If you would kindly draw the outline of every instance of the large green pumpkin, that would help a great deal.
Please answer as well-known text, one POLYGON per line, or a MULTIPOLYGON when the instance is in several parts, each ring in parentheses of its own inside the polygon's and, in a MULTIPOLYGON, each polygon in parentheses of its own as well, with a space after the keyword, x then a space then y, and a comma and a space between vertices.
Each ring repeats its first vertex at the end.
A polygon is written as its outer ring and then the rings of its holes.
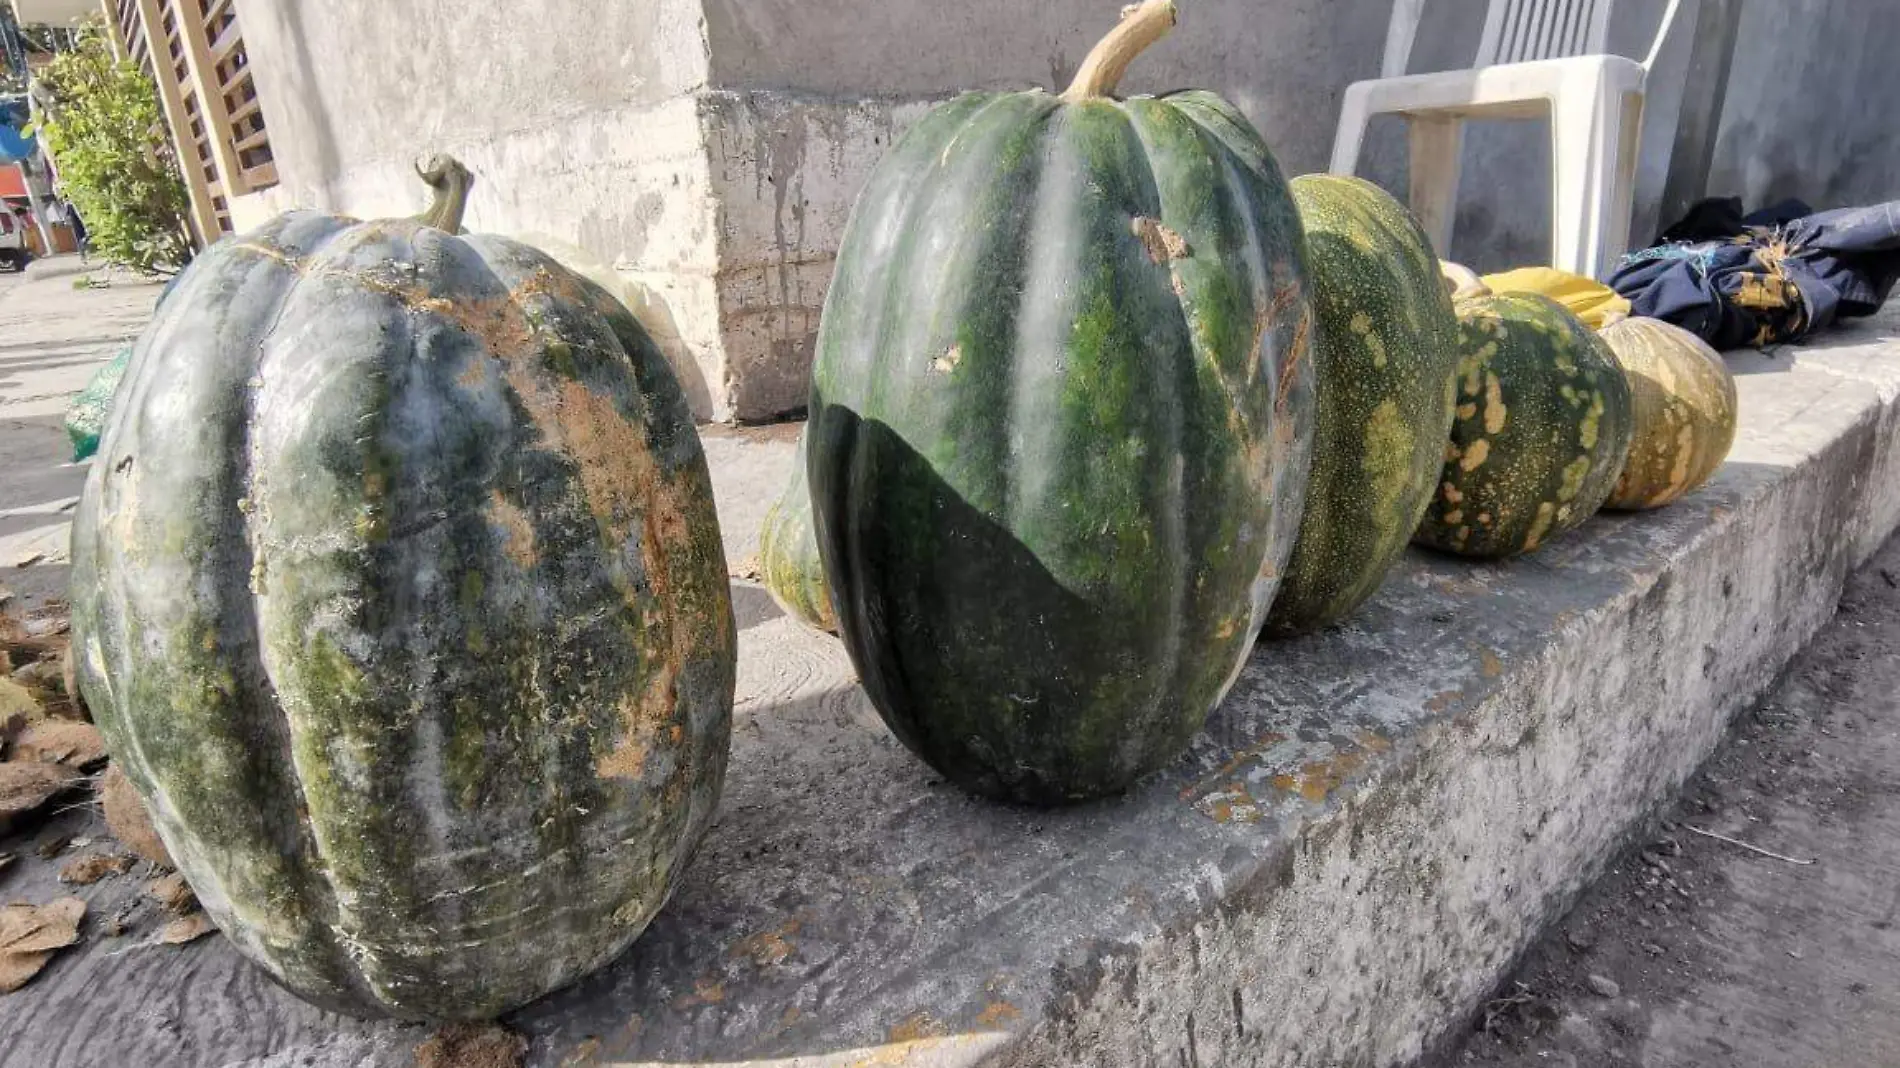
POLYGON ((801 431, 788 484, 780 497, 769 507, 760 532, 759 567, 761 581, 777 604, 789 615, 808 626, 836 633, 838 626, 814 533, 806 467, 806 436, 801 431))
POLYGON ((435 171, 453 189, 430 221, 358 221, 299 211, 204 251, 139 341, 73 528, 74 635, 81 688, 110 745, 205 908, 240 950, 305 999, 351 1013, 419 1018, 489 1018, 582 976, 621 954, 659 908, 712 817, 726 766, 737 643, 707 467, 681 393, 647 334, 612 298, 529 247, 489 236, 453 237, 465 172, 456 165, 435 171))
POLYGON ((1318 411, 1311 471, 1298 540, 1268 618, 1267 634, 1286 635, 1308 632, 1341 619, 1371 596, 1407 545, 1431 499, 1453 413, 1454 374, 1459 358, 1457 322, 1429 240, 1407 210, 1376 186, 1356 178, 1310 174, 1289 183, 1303 222, 1318 325, 1316 356, 1318 411))
POLYGON ((1737 397, 1734 382, 1720 354, 1695 334, 1662 320, 1632 316, 1606 325, 1597 332, 1624 371, 1632 390, 1634 430, 1631 449, 1619 479, 1604 506, 1617 509, 1640 510, 1665 506, 1705 483, 1722 463, 1733 443, 1737 422, 1737 397))
POLYGON ((1205 91, 1116 101, 1103 95, 1131 54, 1173 22, 1171 4, 1149 0, 1091 55, 1068 93, 969 93, 933 110, 902 138, 868 181, 845 233, 819 332, 807 456, 816 530, 845 640, 864 687, 896 736, 952 781, 986 795, 1049 803, 1109 794, 1179 755, 1243 666, 1296 533, 1312 435, 1310 320, 1297 212, 1268 150, 1232 107, 1205 91))
POLYGON ((1604 342, 1559 304, 1541 295, 1486 292, 1456 302, 1461 346, 1455 417, 1436 494, 1414 539, 1423 545, 1471 556, 1498 557, 1528 551, 1581 524, 1603 504, 1616 483, 1629 450, 1633 425, 1630 387, 1604 342))

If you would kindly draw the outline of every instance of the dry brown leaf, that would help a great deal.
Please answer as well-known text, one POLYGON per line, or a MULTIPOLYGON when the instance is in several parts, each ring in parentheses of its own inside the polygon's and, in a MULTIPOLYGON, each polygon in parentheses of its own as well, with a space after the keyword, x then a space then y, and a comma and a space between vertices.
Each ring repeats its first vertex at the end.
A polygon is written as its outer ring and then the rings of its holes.
POLYGON ((33 812, 62 792, 82 781, 84 777, 78 770, 64 765, 21 761, 0 762, 0 829, 4 829, 14 818, 33 812))
POLYGON ((108 829, 123 844, 141 858, 166 868, 176 867, 155 831, 142 801, 129 781, 116 764, 108 766, 97 787, 108 829))
POLYGON ((64 693, 63 670, 60 659, 50 657, 34 661, 7 672, 8 676, 31 691, 45 691, 57 696, 64 693))
POLYGON ((181 945, 192 941, 217 929, 206 914, 199 910, 168 922, 159 929, 156 940, 159 944, 170 945, 181 945))
POLYGON ((168 911, 178 915, 185 914, 196 908, 198 904, 195 894, 181 873, 174 873, 149 881, 146 887, 146 894, 157 901, 168 911))
POLYGON ((40 703, 31 692, 9 677, 0 677, 0 720, 5 720, 16 714, 20 715, 28 724, 44 718, 45 713, 40 703))
POLYGON ((526 1038, 495 1023, 454 1023, 442 1028, 415 1048, 415 1068, 521 1068, 529 1045, 526 1038))
POLYGON ((58 763, 77 768, 91 768, 107 758, 107 754, 102 737, 94 725, 74 721, 47 719, 26 727, 15 739, 8 758, 15 761, 38 761, 44 763, 58 763))
POLYGON ((56 950, 78 942, 78 924, 86 912, 85 902, 76 897, 65 897, 41 906, 19 903, 0 908, 0 993, 11 993, 27 983, 45 966, 56 950))
POLYGON ((109 876, 122 874, 130 870, 136 859, 126 854, 89 854, 70 861, 62 867, 58 875, 59 882, 75 885, 89 885, 109 876))

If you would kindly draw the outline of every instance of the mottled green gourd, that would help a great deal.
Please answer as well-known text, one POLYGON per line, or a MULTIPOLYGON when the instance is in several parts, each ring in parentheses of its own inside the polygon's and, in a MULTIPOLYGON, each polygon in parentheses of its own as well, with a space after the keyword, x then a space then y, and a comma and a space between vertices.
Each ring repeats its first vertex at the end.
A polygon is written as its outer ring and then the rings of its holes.
POLYGON ((73 528, 73 628, 79 688, 201 903, 240 951, 304 998, 344 1012, 423 1019, 492 1017, 585 975, 625 950, 664 901, 714 813, 727 759, 737 644, 709 474, 685 401, 655 345, 617 302, 535 250, 497 237, 455 235, 468 173, 446 159, 428 171, 441 199, 426 219, 369 222, 298 211, 202 252, 138 342, 73 528))
POLYGON ((1497 557, 1530 551, 1583 523, 1608 497, 1622 469, 1632 436, 1630 387, 1605 344, 1556 302, 1535 294, 1486 294, 1456 301, 1462 355, 1458 369, 1457 408, 1436 494, 1414 539, 1422 545, 1471 556, 1497 557))
POLYGON ((1355 178, 1311 175, 1290 182, 1303 224, 1318 327, 1316 350, 1318 412, 1311 470, 1299 537, 1266 624, 1269 637, 1305 633, 1341 619, 1371 596, 1405 548, 1431 500, 1453 414, 1454 374, 1459 357, 1457 321, 1428 239, 1407 210, 1373 184, 1355 178))
POLYGON ((789 481, 782 495, 769 507, 760 532, 759 568, 761 581, 778 605, 791 617, 809 626, 835 633, 838 627, 814 533, 806 467, 806 437, 801 432, 789 481))
POLYGON ((1112 793, 1178 757, 1240 672, 1297 533, 1312 429, 1311 323, 1297 211, 1269 151, 1233 107, 1206 91, 1116 100, 1108 95, 1126 63, 1174 23, 1171 3, 1148 0, 1090 54, 1067 93, 970 93, 936 108, 902 137, 869 180, 845 232, 817 343, 808 467, 817 536, 846 645, 874 705, 899 739, 953 782, 980 794, 1050 804, 1112 793))
POLYGON ((1656 318, 1631 317, 1606 325, 1598 333, 1624 370, 1632 391, 1634 428, 1632 445, 1621 475, 1605 507, 1634 510, 1663 507, 1704 484, 1719 467, 1733 443, 1738 415, 1734 381, 1719 353, 1694 334, 1656 318))

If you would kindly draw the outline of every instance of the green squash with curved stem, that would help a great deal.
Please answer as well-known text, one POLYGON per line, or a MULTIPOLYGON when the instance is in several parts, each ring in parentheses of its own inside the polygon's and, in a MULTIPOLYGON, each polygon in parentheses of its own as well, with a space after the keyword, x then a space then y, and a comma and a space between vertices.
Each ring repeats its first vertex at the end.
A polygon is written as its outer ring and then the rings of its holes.
POLYGON ((343 1012, 422 1019, 493 1017, 593 971, 626 949, 664 901, 713 816, 726 767, 737 643, 707 465, 683 397, 654 343, 616 301, 531 248, 488 235, 456 236, 468 173, 447 160, 431 172, 441 198, 427 219, 367 222, 297 211, 204 251, 140 338, 73 529, 73 639, 80 689, 172 857, 231 943, 301 997, 343 1012))
POLYGON ((1148 0, 1090 54, 1067 93, 969 93, 937 108, 903 136, 875 172, 852 212, 818 334, 807 464, 817 536, 847 649, 874 705, 899 739, 953 782, 987 796, 1050 804, 1110 794, 1179 756, 1243 667, 1297 532, 1312 435, 1311 321, 1298 213, 1269 151, 1233 107, 1206 91, 1116 100, 1107 95, 1129 59, 1173 24, 1172 4, 1148 0))

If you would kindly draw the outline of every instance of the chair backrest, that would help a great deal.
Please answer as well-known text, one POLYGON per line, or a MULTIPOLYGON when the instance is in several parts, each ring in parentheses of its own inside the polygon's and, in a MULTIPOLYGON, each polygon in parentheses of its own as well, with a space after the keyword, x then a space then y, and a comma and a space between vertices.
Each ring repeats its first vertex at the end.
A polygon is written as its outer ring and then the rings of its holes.
MULTIPOLYGON (((1607 49, 1610 18, 1616 0, 1491 0, 1473 67, 1604 53, 1607 49)), ((1405 75, 1426 0, 1394 0, 1380 76, 1391 79, 1405 75)), ((1674 21, 1681 0, 1669 0, 1644 66, 1652 66, 1674 21)))
POLYGON ((1475 62, 1478 67, 1509 63, 1603 53, 1606 49, 1613 0, 1491 0, 1475 62))

